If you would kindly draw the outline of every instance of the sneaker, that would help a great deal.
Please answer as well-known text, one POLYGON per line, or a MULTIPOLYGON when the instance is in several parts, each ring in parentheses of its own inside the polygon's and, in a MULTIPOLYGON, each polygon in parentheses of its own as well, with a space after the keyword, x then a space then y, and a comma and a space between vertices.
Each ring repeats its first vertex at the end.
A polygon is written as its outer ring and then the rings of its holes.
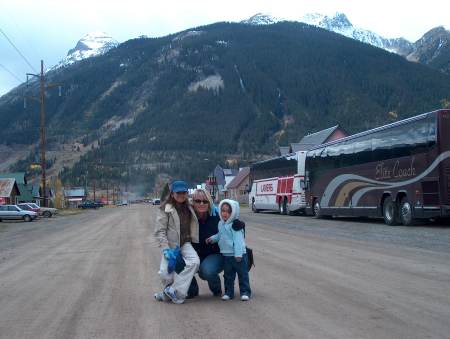
POLYGON ((164 289, 164 294, 171 299, 172 302, 176 304, 180 304, 184 303, 184 299, 178 298, 176 294, 176 292, 173 288, 169 286, 164 289))
POLYGON ((240 299, 242 300, 240 301, 248 301, 250 299, 248 295, 242 295, 240 299))
POLYGON ((162 302, 167 301, 169 300, 167 296, 162 292, 158 292, 154 294, 154 297, 156 301, 158 301, 162 302))
POLYGON ((225 294, 224 294, 221 299, 224 301, 230 300, 231 299, 230 296, 229 296, 225 294))

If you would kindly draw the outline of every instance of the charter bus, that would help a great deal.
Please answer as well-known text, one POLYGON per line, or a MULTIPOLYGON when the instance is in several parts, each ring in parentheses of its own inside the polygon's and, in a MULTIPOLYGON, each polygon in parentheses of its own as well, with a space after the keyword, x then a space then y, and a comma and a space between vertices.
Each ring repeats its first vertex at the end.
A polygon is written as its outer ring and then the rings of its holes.
POLYGON ((308 151, 306 159, 307 201, 308 210, 318 217, 331 216, 354 216, 383 217, 386 224, 391 225, 401 224, 411 225, 415 219, 423 218, 450 217, 450 110, 442 109, 413 117, 363 132, 321 145, 308 151))
POLYGON ((268 210, 277 211, 281 214, 286 214, 303 213, 306 207, 305 194, 305 178, 304 176, 306 151, 300 151, 295 153, 255 163, 250 168, 250 180, 249 205, 256 214, 261 210, 268 210))

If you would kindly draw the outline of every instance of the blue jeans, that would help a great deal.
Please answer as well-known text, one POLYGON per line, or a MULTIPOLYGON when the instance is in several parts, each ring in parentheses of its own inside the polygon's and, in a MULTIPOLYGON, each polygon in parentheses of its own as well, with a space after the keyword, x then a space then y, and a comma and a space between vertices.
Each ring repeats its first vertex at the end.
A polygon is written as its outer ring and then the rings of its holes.
POLYGON ((208 256, 201 262, 198 273, 200 278, 207 281, 210 289, 212 293, 216 295, 220 295, 222 290, 221 285, 221 281, 219 275, 223 270, 224 263, 223 262, 223 258, 221 254, 212 254, 208 256))
MULTIPOLYGON (((222 288, 220 280, 219 273, 223 271, 223 259, 222 254, 210 254, 204 259, 200 262, 200 267, 198 271, 200 278, 207 281, 209 288, 213 294, 218 295, 222 294, 222 288)), ((188 293, 188 297, 192 298, 198 295, 198 286, 197 281, 194 277, 189 288, 188 293)), ((180 273, 184 269, 185 265, 183 258, 180 255, 177 259, 177 264, 175 268, 175 273, 180 273)))
POLYGON ((238 276, 240 293, 241 297, 243 295, 251 296, 251 290, 249 280, 249 276, 247 268, 248 267, 247 260, 247 254, 244 254, 241 261, 237 262, 234 256, 223 256, 224 266, 224 276, 225 294, 232 298, 234 297, 234 282, 237 273, 238 276))

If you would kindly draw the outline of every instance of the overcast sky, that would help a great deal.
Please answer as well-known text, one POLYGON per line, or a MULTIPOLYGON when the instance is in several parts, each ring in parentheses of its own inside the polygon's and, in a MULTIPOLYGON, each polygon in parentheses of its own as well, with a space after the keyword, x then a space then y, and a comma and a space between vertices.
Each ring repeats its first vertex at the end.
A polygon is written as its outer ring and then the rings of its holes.
POLYGON ((189 28, 221 21, 241 21, 257 13, 271 14, 276 17, 295 20, 307 13, 318 13, 331 15, 337 12, 345 13, 354 26, 370 30, 387 38, 402 37, 414 42, 430 29, 440 25, 450 29, 450 0, 435 0, 407 2, 391 0, 309 0, 224 0, 220 1, 208 0, 164 0, 156 1, 144 0, 110 1, 98 0, 0 0, 0 28, 30 63, 34 69, 28 65, 0 31, 0 96, 26 79, 25 74, 39 71, 41 58, 48 68, 58 63, 77 42, 81 38, 87 33, 94 31, 104 31, 120 42, 142 35, 153 37, 162 36, 189 28))

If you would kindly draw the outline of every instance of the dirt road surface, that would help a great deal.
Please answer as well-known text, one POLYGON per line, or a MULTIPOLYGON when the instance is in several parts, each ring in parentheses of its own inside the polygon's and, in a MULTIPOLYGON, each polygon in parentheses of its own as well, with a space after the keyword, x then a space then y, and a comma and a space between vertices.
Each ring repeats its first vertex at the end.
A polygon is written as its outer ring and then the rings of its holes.
POLYGON ((161 287, 156 272, 161 257, 152 236, 155 207, 146 205, 134 205, 130 207, 105 208, 76 215, 39 220, 31 223, 15 222, 0 223, 0 339, 75 338, 387 338, 450 338, 450 228, 445 226, 387 227, 377 222, 346 220, 320 220, 304 217, 292 217, 273 214, 254 214, 243 208, 242 219, 246 221, 248 244, 254 248, 256 266, 250 273, 253 297, 248 303, 237 299, 225 302, 211 295, 205 282, 199 280, 200 296, 181 305, 153 301, 153 293, 161 287))

